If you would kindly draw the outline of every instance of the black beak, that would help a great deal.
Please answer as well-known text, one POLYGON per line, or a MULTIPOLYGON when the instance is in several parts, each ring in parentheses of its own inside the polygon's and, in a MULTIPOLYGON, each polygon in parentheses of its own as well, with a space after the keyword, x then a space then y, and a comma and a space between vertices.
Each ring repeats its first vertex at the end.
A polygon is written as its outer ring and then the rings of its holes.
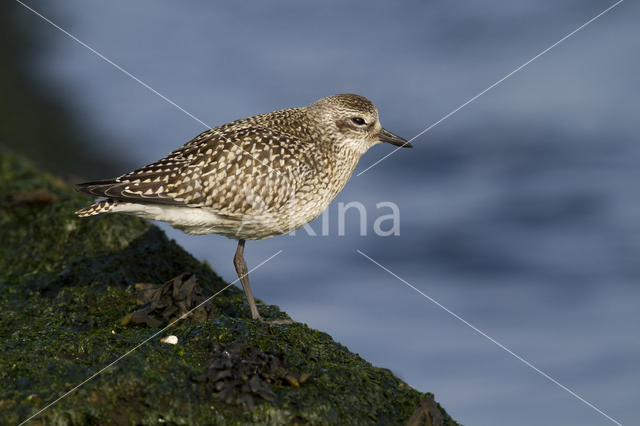
POLYGON ((384 142, 397 146, 409 148, 414 148, 411 144, 404 139, 382 128, 379 134, 379 141, 384 142))

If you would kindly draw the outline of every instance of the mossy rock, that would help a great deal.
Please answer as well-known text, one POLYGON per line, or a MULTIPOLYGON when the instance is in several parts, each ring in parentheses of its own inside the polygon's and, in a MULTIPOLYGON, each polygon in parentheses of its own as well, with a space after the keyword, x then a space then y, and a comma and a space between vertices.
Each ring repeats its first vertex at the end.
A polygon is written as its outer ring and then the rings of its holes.
MULTIPOLYGON (((195 274, 207 297, 228 287, 209 266, 196 260, 156 227, 136 218, 114 214, 78 219, 73 212, 89 204, 91 199, 74 193, 70 184, 36 169, 32 163, 20 157, 2 153, 0 157, 0 336, 0 424, 19 424, 34 416, 28 424, 65 425, 123 424, 405 424, 426 395, 411 388, 386 369, 375 367, 325 334, 301 324, 271 326, 252 320, 243 293, 233 285, 210 300, 214 317, 199 326, 184 320, 164 331, 141 325, 120 326, 123 317, 137 308, 135 283, 161 284, 187 271, 195 274), (212 383, 204 379, 213 341, 224 344, 238 342, 261 351, 284 353, 284 360, 294 370, 310 377, 298 387, 283 383, 269 386, 274 402, 255 398, 255 410, 249 410, 243 404, 221 402, 212 383), (160 338, 169 334, 179 337, 176 345, 161 343, 160 338)), ((256 301, 264 318, 287 318, 278 308, 256 301)), ((441 409, 444 425, 457 424, 441 409)))

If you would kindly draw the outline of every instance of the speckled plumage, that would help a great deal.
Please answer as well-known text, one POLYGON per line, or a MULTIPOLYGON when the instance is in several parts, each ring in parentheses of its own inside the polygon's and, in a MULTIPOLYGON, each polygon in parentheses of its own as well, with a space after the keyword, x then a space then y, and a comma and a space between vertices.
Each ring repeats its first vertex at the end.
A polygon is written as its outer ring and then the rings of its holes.
MULTIPOLYGON (((77 212, 81 217, 113 212, 129 214, 149 219, 164 221, 188 234, 204 234, 215 233, 239 240, 243 249, 245 240, 258 240, 293 231, 319 216, 348 181, 361 156, 369 147, 382 142, 411 147, 405 140, 383 129, 379 123, 377 109, 368 99, 351 93, 324 98, 305 107, 281 110, 235 121, 206 131, 160 160, 114 179, 79 184, 76 191, 101 197, 96 203, 77 212)), ((240 259, 244 262, 239 244, 240 259)))
POLYGON ((323 99, 306 107, 281 110, 235 121, 204 132, 180 148, 158 161, 114 179, 80 184, 77 191, 107 199, 77 212, 80 217, 109 212, 118 212, 164 221, 190 234, 218 233, 234 239, 257 240, 292 231, 315 219, 345 185, 356 166, 361 155, 370 146, 377 143, 380 130, 375 107, 367 98, 356 95, 338 95, 323 99), (352 120, 356 116, 364 119, 367 125, 358 127, 352 120))

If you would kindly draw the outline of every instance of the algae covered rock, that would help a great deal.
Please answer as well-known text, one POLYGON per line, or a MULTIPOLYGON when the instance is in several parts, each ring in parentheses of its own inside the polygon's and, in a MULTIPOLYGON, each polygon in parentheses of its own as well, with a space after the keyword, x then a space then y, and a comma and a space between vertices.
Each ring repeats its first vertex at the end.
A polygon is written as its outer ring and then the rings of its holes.
MULTIPOLYGON (((19 424, 34 416, 28 424, 288 424, 405 424, 427 395, 412 389, 387 370, 373 366, 325 334, 300 323, 272 327, 252 320, 242 291, 223 282, 210 267, 196 260, 156 227, 137 218, 118 215, 76 218, 73 212, 89 204, 91 199, 75 194, 70 184, 36 169, 30 161, 2 153, 0 157, 0 341, 0 424, 19 424), (156 329, 143 324, 120 325, 124 316, 138 309, 136 284, 148 283, 141 288, 160 301, 168 295, 161 285, 187 272, 196 276, 203 295, 209 299, 204 321, 179 321, 166 330, 164 324, 156 329), (163 343, 160 339, 170 334, 177 336, 176 345, 163 343)), ((258 302, 264 318, 287 318, 278 308, 258 302)), ((456 424, 442 409, 440 424, 456 424)), ((178 302, 157 302, 154 307, 181 306, 178 302)))

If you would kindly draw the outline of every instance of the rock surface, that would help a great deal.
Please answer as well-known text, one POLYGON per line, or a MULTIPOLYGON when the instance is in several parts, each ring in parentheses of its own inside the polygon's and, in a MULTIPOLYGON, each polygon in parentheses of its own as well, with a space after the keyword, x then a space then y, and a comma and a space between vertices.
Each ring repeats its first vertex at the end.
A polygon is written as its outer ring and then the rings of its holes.
MULTIPOLYGON (((90 202, 88 198, 75 194, 70 184, 39 170, 24 158, 4 153, 0 157, 0 336, 0 424, 19 424, 36 415, 28 424, 261 424, 405 424, 427 395, 411 388, 386 369, 375 367, 325 334, 301 324, 271 326, 251 320, 244 294, 233 285, 210 300, 211 318, 201 324, 184 320, 165 330, 141 324, 120 325, 125 315, 138 309, 136 283, 162 284, 186 272, 195 273, 206 298, 227 286, 208 265, 199 262, 156 227, 134 217, 111 215, 79 219, 72 213, 90 202), (228 347, 231 343, 247 349, 247 357, 278 355, 292 378, 304 376, 306 381, 280 380, 261 383, 259 390, 269 398, 254 398, 250 408, 239 384, 233 397, 218 398, 215 382, 206 378, 213 348, 228 347), (179 343, 168 346, 160 338, 176 335, 179 343)), ((258 302, 262 315, 267 319, 288 318, 277 307, 258 302)), ((443 425, 457 425, 439 405, 443 425)))

